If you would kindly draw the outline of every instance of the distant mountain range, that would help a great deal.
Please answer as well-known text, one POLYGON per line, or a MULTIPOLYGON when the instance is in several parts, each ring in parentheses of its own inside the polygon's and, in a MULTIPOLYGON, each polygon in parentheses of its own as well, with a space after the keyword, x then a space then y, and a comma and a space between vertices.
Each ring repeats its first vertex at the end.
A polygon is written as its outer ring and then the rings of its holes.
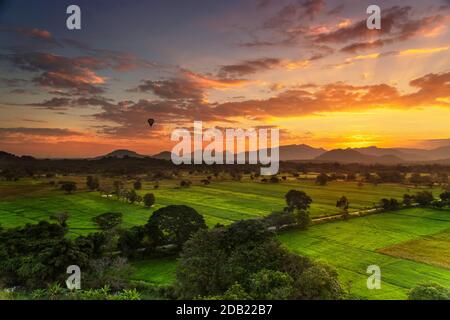
POLYGON ((352 163, 350 162, 367 163, 392 164, 408 162, 433 162, 443 160, 447 161, 450 157, 450 146, 446 146, 430 150, 420 149, 396 148, 382 148, 374 147, 360 148, 336 149, 328 151, 315 158, 315 160, 333 162, 352 163))
POLYGON ((397 157, 403 160, 412 161, 422 161, 443 159, 450 158, 450 146, 441 147, 429 150, 422 149, 402 148, 380 148, 372 146, 373 147, 361 148, 355 148, 354 150, 367 155, 380 157, 381 156, 392 155, 397 157))
MULTIPOLYGON (((280 147, 280 161, 301 160, 311 160, 322 154, 326 152, 326 150, 321 148, 316 148, 303 144, 299 145, 289 145, 280 147)), ((94 158, 95 159, 99 159, 109 157, 123 158, 124 156, 142 158, 149 156, 142 155, 130 150, 124 150, 116 150, 112 152, 105 155, 94 158)), ((167 160, 171 160, 171 151, 164 151, 157 154, 150 156, 151 158, 167 160)), ((248 158, 249 153, 246 151, 246 157, 248 158)))
MULTIPOLYGON (((361 163, 365 163, 394 164, 408 162, 432 162, 440 160, 447 161, 450 157, 450 146, 442 147, 430 150, 407 148, 379 148, 374 146, 370 147, 362 148, 334 149, 328 151, 322 148, 316 148, 304 144, 294 145, 279 146, 280 161, 311 160, 324 162, 361 163)), ((171 151, 164 151, 152 156, 152 158, 170 160, 171 158, 171 151)), ((145 157, 130 151, 127 155, 131 157, 145 157)), ((114 152, 106 156, 118 156, 114 152)), ((124 150, 119 150, 118 154, 122 155, 124 150)), ((249 152, 246 152, 246 160, 249 156, 249 152)))
MULTIPOLYGON (((379 148, 374 146, 363 148, 354 148, 326 150, 322 148, 316 148, 303 144, 297 145, 287 145, 279 147, 280 161, 299 161, 303 160, 325 162, 357 163, 372 164, 394 164, 410 162, 445 163, 450 163, 450 146, 441 147, 429 150, 408 148, 379 148)), ((143 155, 130 150, 123 149, 119 149, 105 155, 93 158, 91 160, 97 160, 107 158, 123 158, 127 157, 134 158, 148 158, 167 160, 171 160, 171 151, 164 151, 151 156, 147 155, 143 155)), ((12 154, 0 151, 0 160, 6 161, 17 160, 33 160, 34 158, 27 156, 18 157, 12 154)), ((250 154, 246 151, 246 160, 250 154)))

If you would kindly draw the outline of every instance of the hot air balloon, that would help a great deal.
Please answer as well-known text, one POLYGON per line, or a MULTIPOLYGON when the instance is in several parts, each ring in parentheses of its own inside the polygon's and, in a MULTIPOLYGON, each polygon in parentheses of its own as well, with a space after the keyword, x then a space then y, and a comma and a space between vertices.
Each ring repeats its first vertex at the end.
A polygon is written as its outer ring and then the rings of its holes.
POLYGON ((153 120, 155 119, 150 118, 149 117, 148 122, 150 126, 151 127, 152 127, 155 121, 153 120))

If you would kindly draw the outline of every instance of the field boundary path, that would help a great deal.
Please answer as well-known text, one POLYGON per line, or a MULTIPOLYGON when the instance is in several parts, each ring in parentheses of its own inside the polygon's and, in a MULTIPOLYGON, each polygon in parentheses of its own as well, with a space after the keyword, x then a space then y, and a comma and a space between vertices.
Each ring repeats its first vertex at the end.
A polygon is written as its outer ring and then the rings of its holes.
MULTIPOLYGON (((385 209, 381 208, 369 208, 371 209, 360 210, 348 213, 346 218, 343 216, 346 214, 338 214, 327 216, 312 218, 311 221, 311 225, 316 225, 334 221, 338 221, 355 218, 362 217, 373 214, 382 213, 386 211, 385 209)), ((295 224, 287 224, 282 226, 277 229, 277 228, 273 226, 268 228, 268 230, 275 231, 279 231, 293 227, 297 226, 296 222, 295 224)), ((408 209, 410 208, 419 207, 419 204, 412 204, 411 206, 399 208, 398 210, 408 209)))

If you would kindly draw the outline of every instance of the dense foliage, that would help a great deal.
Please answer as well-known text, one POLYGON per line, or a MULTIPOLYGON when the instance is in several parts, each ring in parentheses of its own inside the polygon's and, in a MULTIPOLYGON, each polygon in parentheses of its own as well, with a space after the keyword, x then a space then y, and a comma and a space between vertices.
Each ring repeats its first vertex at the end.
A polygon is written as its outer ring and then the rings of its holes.
POLYGON ((450 290, 441 286, 437 284, 429 283, 424 284, 420 284, 409 291, 408 295, 408 299, 411 300, 450 300, 450 290))
POLYGON ((232 224, 228 227, 217 227, 211 230, 202 230, 187 241, 180 256, 179 266, 177 272, 177 290, 180 297, 185 298, 226 296, 232 294, 248 296, 254 299, 301 299, 310 297, 326 299, 338 299, 342 293, 335 272, 328 268, 321 268, 315 271, 318 267, 308 259, 290 253, 282 248, 272 232, 268 231, 263 222, 256 220, 243 220, 232 224), (311 277, 306 273, 307 279, 318 279, 315 283, 321 287, 306 286, 303 275, 307 270, 311 270, 311 277))
POLYGON ((42 221, 35 225, 27 225, 21 228, 8 229, 0 231, 0 277, 2 282, 10 286, 22 286, 34 288, 60 280, 65 276, 67 266, 72 265, 78 265, 83 268, 87 267, 91 258, 89 251, 84 250, 84 246, 88 245, 94 247, 94 244, 87 244, 87 238, 81 247, 80 244, 65 237, 66 229, 58 224, 52 224, 42 221))
POLYGON ((146 225, 146 228, 150 234, 156 234, 160 244, 175 244, 180 248, 194 233, 201 229, 206 229, 206 225, 203 216, 201 215, 194 209, 184 205, 172 205, 156 210, 152 215, 146 225))

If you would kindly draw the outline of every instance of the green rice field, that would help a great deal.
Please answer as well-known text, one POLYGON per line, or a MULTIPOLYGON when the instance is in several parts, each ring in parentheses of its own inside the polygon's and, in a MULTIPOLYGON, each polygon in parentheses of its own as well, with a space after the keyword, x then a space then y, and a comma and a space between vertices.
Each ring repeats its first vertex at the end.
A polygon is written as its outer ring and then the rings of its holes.
MULTIPOLYGON (((409 244, 413 239, 418 240, 450 230, 450 211, 415 208, 393 212, 367 216, 346 221, 341 221, 315 226, 304 232, 298 231, 290 231, 280 235, 280 239, 285 246, 293 252, 326 262, 336 267, 342 282, 350 286, 352 293, 360 297, 370 299, 405 299, 408 290, 419 283, 434 282, 450 288, 450 269, 433 265, 430 261, 450 261, 449 251, 428 250, 427 263, 423 263, 424 259, 420 247, 416 247, 416 256, 412 253, 406 258, 396 257, 382 253, 383 249, 398 244, 409 244), (369 265, 378 265, 381 270, 381 289, 368 289, 366 283, 368 275, 366 271, 369 265)), ((450 247, 447 239, 446 248, 450 247)))
MULTIPOLYGON (((71 216, 69 223, 72 233, 83 234, 95 229, 92 218, 104 212, 122 212, 124 219, 124 228, 145 223, 153 211, 161 207, 172 204, 184 204, 194 208, 205 217, 206 222, 210 226, 220 223, 225 225, 238 220, 265 216, 276 210, 282 210, 285 205, 284 196, 290 189, 304 190, 313 200, 310 211, 312 217, 325 216, 339 213, 339 209, 335 207, 337 198, 346 195, 350 202, 350 212, 372 207, 383 197, 390 197, 401 199, 404 193, 413 193, 419 191, 401 185, 385 184, 376 186, 367 184, 359 188, 355 182, 333 182, 325 186, 319 186, 310 180, 293 180, 276 184, 270 184, 257 182, 213 181, 210 185, 206 186, 196 184, 188 188, 178 188, 174 181, 161 181, 159 189, 153 189, 153 184, 143 182, 143 189, 138 192, 142 195, 148 192, 155 193, 156 204, 149 210, 138 204, 130 204, 117 200, 115 196, 104 198, 97 192, 89 192, 84 189, 84 177, 63 178, 78 181, 79 190, 70 196, 48 185, 48 181, 24 180, 16 182, 0 182, 0 224, 4 227, 13 227, 48 219, 49 215, 61 212, 68 212, 71 216)), ((432 191, 437 195, 441 190, 436 188, 432 191)))
MULTIPOLYGON (((183 204, 193 207, 204 216, 208 226, 218 223, 227 224, 237 220, 264 216, 275 210, 280 210, 285 206, 284 195, 291 189, 303 190, 312 197, 311 215, 315 217, 337 214, 336 200, 344 194, 350 200, 350 212, 372 207, 383 197, 401 199, 406 192, 411 194, 422 190, 394 184, 387 184, 358 186, 353 182, 333 182, 321 187, 310 180, 289 180, 275 184, 247 181, 213 181, 208 187, 195 182, 190 188, 179 188, 174 180, 161 181, 159 189, 153 189, 153 183, 144 182, 140 195, 151 192, 156 196, 156 203, 150 210, 139 204, 131 204, 118 200, 115 196, 103 197, 97 192, 89 192, 84 189, 84 177, 68 177, 63 180, 77 180, 80 190, 69 196, 49 185, 47 180, 23 180, 16 182, 0 182, 0 226, 13 227, 40 221, 55 213, 66 212, 70 213, 69 225, 72 236, 89 233, 96 230, 91 218, 106 212, 122 212, 124 220, 123 227, 145 224, 154 210, 170 204, 183 204)), ((419 283, 431 281, 450 287, 449 253, 450 211, 416 208, 372 215, 343 221, 327 223, 315 226, 306 231, 295 230, 282 233, 279 237, 283 244, 293 252, 326 262, 336 267, 341 281, 354 296, 366 299, 404 299, 409 289, 419 283), (366 285, 367 277, 366 268, 374 264, 381 268, 382 286, 380 290, 369 290, 366 285)), ((175 280, 176 258, 163 258, 136 262, 132 279, 158 285, 170 284, 175 280)), ((437 196, 442 190, 435 187, 432 192, 437 196)), ((126 186, 130 189, 132 181, 128 181, 126 186)))
MULTIPOLYGON (((336 268, 341 282, 354 298, 367 299, 405 299, 408 291, 418 283, 433 282, 450 288, 450 268, 436 266, 429 263, 423 263, 423 255, 421 249, 416 247, 416 255, 411 255, 406 258, 394 257, 378 252, 382 249, 397 244, 407 244, 414 240, 419 241, 437 234, 439 239, 450 232, 450 211, 426 209, 410 209, 394 212, 367 216, 346 221, 340 221, 314 226, 306 231, 293 230, 282 234, 278 237, 288 249, 298 254, 303 255, 328 263, 336 268), (366 272, 368 265, 379 265, 381 272, 381 289, 368 289, 366 283, 369 276, 366 272)), ((175 278, 176 259, 165 259, 163 262, 152 260, 141 262, 135 265, 137 269, 134 278, 158 284, 170 284, 175 278)), ((450 256, 448 250, 428 252, 427 261, 450 261, 450 256)), ((446 248, 450 247, 447 237, 446 248)))

